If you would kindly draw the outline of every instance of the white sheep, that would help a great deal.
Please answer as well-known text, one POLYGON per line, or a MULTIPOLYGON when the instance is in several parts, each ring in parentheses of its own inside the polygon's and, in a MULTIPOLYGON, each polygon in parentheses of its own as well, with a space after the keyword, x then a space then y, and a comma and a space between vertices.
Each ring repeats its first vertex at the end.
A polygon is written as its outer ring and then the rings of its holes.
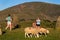
POLYGON ((35 28, 31 27, 27 27, 24 29, 25 33, 25 38, 26 36, 29 37, 31 36, 31 38, 33 34, 35 37, 39 37, 38 32, 39 31, 35 28))
POLYGON ((43 34, 43 32, 46 37, 48 33, 49 35, 49 30, 48 30, 44 28, 39 28, 38 31, 40 34, 43 34))

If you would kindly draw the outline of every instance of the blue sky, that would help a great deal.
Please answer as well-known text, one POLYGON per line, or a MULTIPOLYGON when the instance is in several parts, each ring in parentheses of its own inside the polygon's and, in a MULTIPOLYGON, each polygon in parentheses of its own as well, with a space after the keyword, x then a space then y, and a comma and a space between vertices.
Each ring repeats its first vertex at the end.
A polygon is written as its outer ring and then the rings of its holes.
POLYGON ((44 2, 49 3, 56 4, 60 5, 60 0, 0 0, 0 10, 3 10, 10 7, 20 4, 27 2, 37 2, 35 1, 40 2, 44 2))

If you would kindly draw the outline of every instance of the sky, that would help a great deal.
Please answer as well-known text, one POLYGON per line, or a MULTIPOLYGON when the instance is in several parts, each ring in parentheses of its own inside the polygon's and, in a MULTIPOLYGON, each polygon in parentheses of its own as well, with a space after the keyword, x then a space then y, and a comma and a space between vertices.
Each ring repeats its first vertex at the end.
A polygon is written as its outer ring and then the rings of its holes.
POLYGON ((0 0, 0 11, 13 6, 24 3, 29 2, 43 2, 55 4, 60 5, 60 0, 0 0))

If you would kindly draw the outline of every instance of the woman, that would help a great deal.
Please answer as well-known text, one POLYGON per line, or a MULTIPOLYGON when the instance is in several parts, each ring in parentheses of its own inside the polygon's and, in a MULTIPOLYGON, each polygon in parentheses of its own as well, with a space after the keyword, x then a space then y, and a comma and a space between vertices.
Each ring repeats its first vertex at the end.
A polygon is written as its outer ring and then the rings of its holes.
POLYGON ((10 15, 10 13, 6 19, 7 21, 7 27, 5 28, 7 31, 8 26, 9 27, 11 32, 12 28, 12 19, 10 15))
POLYGON ((39 16, 36 20, 36 25, 37 27, 40 26, 40 21, 39 16))

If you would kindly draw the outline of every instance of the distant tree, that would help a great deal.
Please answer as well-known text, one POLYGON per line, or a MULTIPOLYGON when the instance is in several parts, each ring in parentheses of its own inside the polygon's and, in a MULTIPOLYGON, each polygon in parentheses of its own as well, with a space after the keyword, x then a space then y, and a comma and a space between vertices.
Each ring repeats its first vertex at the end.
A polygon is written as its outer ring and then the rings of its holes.
POLYGON ((25 21, 24 17, 23 19, 20 19, 20 21, 25 21))

